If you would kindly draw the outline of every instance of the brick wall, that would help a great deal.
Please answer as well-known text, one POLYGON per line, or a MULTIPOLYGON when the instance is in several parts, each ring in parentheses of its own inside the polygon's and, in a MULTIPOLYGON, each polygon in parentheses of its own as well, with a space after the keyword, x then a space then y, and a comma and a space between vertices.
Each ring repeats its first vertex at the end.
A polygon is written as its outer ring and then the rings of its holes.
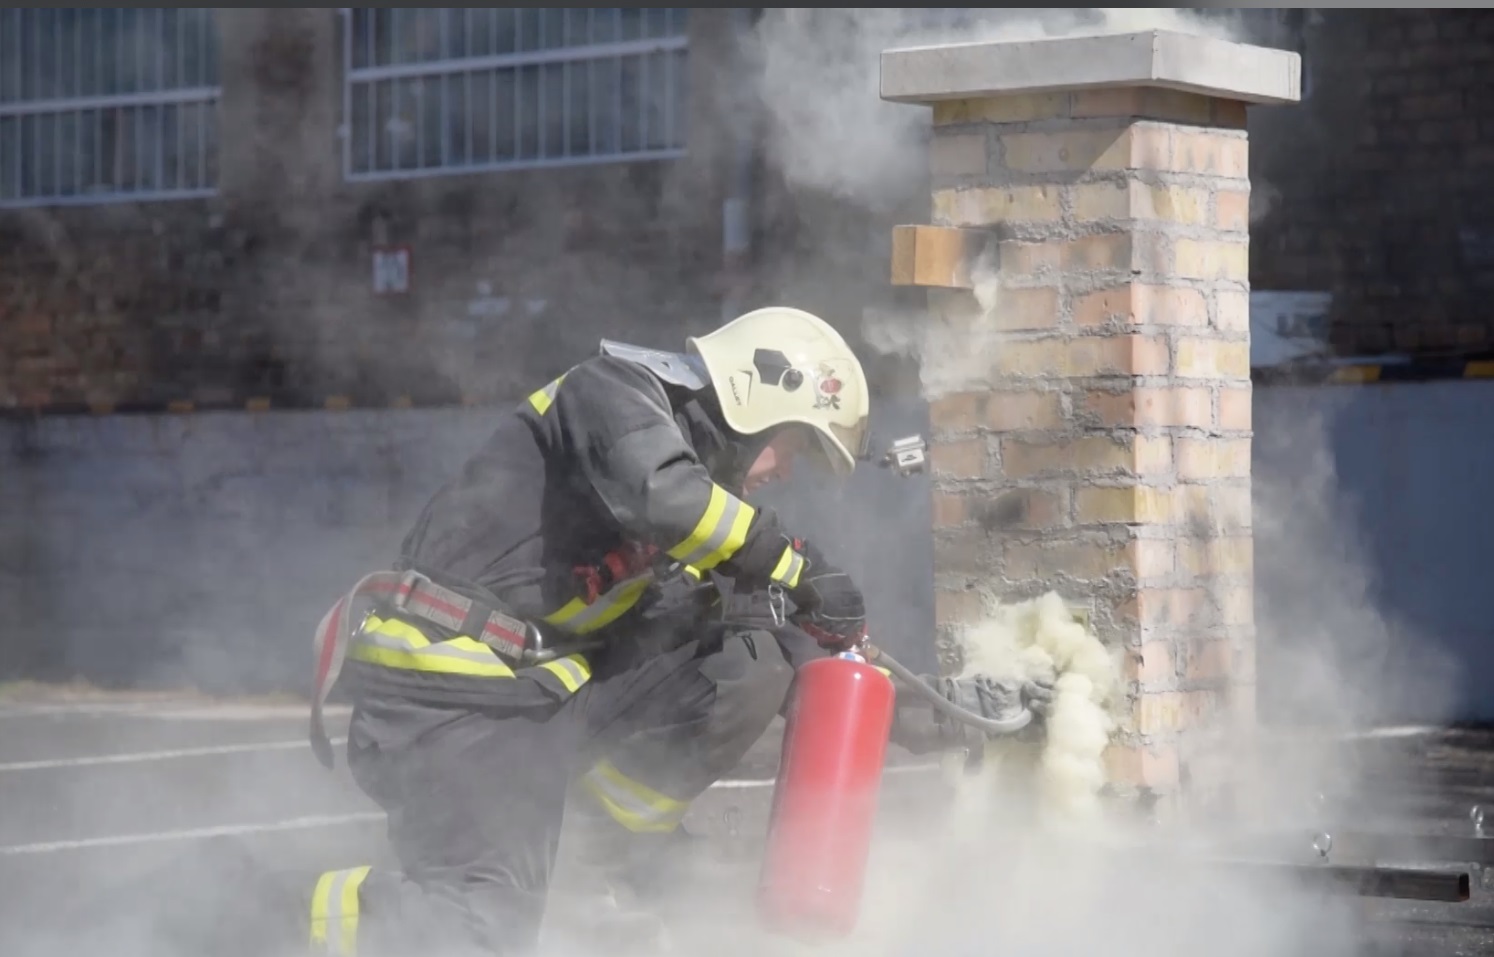
MULTIPOLYGON (((667 340, 683 327, 715 321, 723 291, 720 204, 730 167, 725 126, 749 110, 724 61, 731 31, 725 12, 692 14, 691 155, 684 161, 449 177, 349 187, 339 171, 340 80, 334 11, 221 11, 224 80, 220 196, 214 200, 0 212, 0 407, 89 402, 116 406, 187 399, 206 404, 251 393, 311 402, 348 393, 377 403, 402 394, 435 401, 516 391, 606 332, 667 340), (369 250, 376 238, 413 245, 417 288, 409 298, 381 299, 371 294, 369 250), (463 318, 482 281, 497 295, 547 301, 544 324, 515 318, 474 329, 463 318)), ((1300 109, 1253 109, 1251 274, 1255 289, 1331 289, 1334 344, 1344 352, 1476 350, 1493 347, 1485 301, 1494 283, 1494 118, 1482 85, 1494 52, 1494 16, 1482 10, 1316 11, 1303 18, 1301 41, 1312 93, 1300 109)), ((773 171, 759 168, 753 200, 758 239, 741 305, 783 298, 823 311, 855 337, 856 316, 881 293, 882 235, 928 195, 920 182, 869 209, 787 187, 773 171)), ((1297 44, 1277 17, 1269 44, 1297 44)))
POLYGON ((1252 119, 1252 177, 1261 200, 1275 192, 1270 212, 1253 227, 1252 278, 1256 289, 1330 289, 1334 295, 1331 336, 1340 353, 1432 353, 1494 349, 1494 316, 1488 307, 1494 284, 1494 134, 1494 15, 1487 10, 1409 9, 1315 11, 1306 19, 1302 46, 1309 94, 1300 110, 1258 109, 1252 119))
MULTIPOLYGON (((957 636, 991 604, 1054 591, 1087 609, 1093 627, 1124 669, 1129 705, 1110 753, 1111 783, 1175 793, 1184 787, 1213 796, 1226 781, 1203 779, 1203 756, 1225 735, 1255 725, 1249 334, 1249 197, 1246 99, 1292 100, 1291 58, 1272 51, 1223 51, 1197 38, 1176 38, 1165 70, 1224 56, 1255 59, 1238 70, 1261 83, 1213 96, 1139 87, 1124 66, 1102 84, 1090 62, 1116 64, 1162 43, 1150 36, 993 45, 978 57, 913 50, 884 58, 885 95, 933 107, 931 226, 900 229, 893 278, 930 286, 923 372, 930 394, 936 616, 943 650, 958 658, 957 636), (1002 76, 996 63, 1041 63, 1045 66, 1002 76)), ((1198 90, 1210 78, 1167 76, 1198 90)))
POLYGON ((714 75, 728 40, 724 14, 697 11, 691 18, 691 129, 697 131, 686 159, 349 185, 342 182, 337 134, 341 97, 337 13, 331 9, 294 11, 250 9, 219 12, 223 91, 220 112, 220 195, 209 200, 5 211, 0 218, 0 407, 90 403, 103 407, 185 400, 208 404, 251 395, 314 403, 332 394, 379 402, 403 395, 434 402, 513 395, 588 349, 600 334, 668 339, 687 326, 715 322, 720 260, 724 125, 714 75), (413 246, 413 294, 382 299, 372 293, 370 251, 375 241, 413 246), (547 303, 539 321, 524 315, 469 325, 465 310, 485 282, 493 295, 547 303))
POLYGON ((935 225, 1003 226, 1013 237, 1000 246, 1001 291, 992 318, 971 311, 968 293, 931 292, 945 332, 975 343, 993 365, 934 400, 936 498, 944 560, 936 578, 940 624, 967 622, 993 581, 1005 600, 1058 588, 1066 597, 1092 606, 1101 637, 1123 649, 1126 673, 1137 697, 1114 760, 1116 780, 1169 790, 1179 782, 1178 732, 1251 702, 1250 392, 1246 322, 1245 143, 1241 105, 1133 89, 987 101, 973 115, 965 102, 935 105, 935 156, 979 143, 977 168, 946 167, 933 196, 935 225), (1026 504, 1025 526, 994 540, 981 533, 981 505, 999 494, 1017 494, 1026 504), (1157 121, 1132 122, 1130 110, 1157 121))

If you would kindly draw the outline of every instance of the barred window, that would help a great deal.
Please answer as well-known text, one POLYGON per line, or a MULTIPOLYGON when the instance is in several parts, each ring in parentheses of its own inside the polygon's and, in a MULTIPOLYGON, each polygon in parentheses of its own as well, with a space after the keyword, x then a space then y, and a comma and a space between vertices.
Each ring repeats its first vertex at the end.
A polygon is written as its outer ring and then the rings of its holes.
POLYGON ((212 194, 217 184, 216 117, 220 90, 214 10, 206 8, 0 8, 0 208, 192 197, 212 194))
POLYGON ((344 163, 348 179, 365 180, 679 156, 686 141, 686 10, 667 8, 355 8, 345 11, 344 163))

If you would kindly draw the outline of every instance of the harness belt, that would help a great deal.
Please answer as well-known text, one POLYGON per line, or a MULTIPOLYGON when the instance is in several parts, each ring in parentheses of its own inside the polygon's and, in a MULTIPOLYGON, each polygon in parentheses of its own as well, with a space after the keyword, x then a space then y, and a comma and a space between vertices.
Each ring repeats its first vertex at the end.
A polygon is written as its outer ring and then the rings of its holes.
POLYGON ((310 721, 310 743, 319 762, 328 769, 335 767, 332 749, 323 720, 324 704, 341 672, 349 644, 357 627, 352 612, 354 605, 365 597, 387 602, 393 609, 483 642, 500 657, 515 665, 523 661, 526 653, 542 644, 534 628, 519 618, 438 584, 416 570, 373 572, 365 576, 323 616, 314 637, 315 676, 310 721))

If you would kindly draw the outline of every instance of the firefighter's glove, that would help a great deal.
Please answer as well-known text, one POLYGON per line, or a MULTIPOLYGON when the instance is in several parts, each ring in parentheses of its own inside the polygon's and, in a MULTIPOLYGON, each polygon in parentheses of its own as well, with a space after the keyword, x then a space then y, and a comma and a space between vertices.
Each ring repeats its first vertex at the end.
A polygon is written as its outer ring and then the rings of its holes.
POLYGON ((863 594, 847 573, 829 562, 816 548, 801 541, 795 541, 795 549, 806 558, 807 564, 796 586, 787 593, 795 606, 794 623, 813 638, 822 648, 834 652, 844 651, 865 640, 866 634, 866 614, 863 594))
MULTIPOLYGON (((1026 709, 1022 702, 1020 683, 1009 681, 999 681, 984 675, 978 675, 972 678, 959 679, 942 678, 934 685, 947 700, 958 707, 987 719, 1006 722, 1019 718, 1026 709)), ((951 716, 946 716, 946 721, 959 721, 951 716)))
MULTIPOLYGON (((953 705, 985 718, 1004 721, 1016 720, 1026 711, 1046 716, 1053 696, 1052 683, 1044 681, 1000 681, 984 676, 960 679, 935 675, 920 675, 920 680, 953 705)), ((901 696, 892 734, 893 742, 915 754, 964 749, 979 754, 985 732, 941 711, 914 695, 901 696)), ((1044 734, 1039 721, 1033 720, 1009 736, 1016 740, 1037 740, 1044 734)))
POLYGON ((1024 705, 1035 714, 1045 718, 1049 716, 1056 693, 1053 681, 1045 679, 1035 679, 1023 682, 1021 690, 1024 705))
MULTIPOLYGON (((1019 720, 1025 712, 1036 716, 1044 716, 1048 713, 1054 694, 1052 683, 1045 681, 1023 681, 1019 679, 997 679, 983 674, 963 679, 940 678, 929 681, 951 703, 988 719, 1005 723, 1019 720)), ((944 716, 945 723, 958 720, 948 716, 944 716)))

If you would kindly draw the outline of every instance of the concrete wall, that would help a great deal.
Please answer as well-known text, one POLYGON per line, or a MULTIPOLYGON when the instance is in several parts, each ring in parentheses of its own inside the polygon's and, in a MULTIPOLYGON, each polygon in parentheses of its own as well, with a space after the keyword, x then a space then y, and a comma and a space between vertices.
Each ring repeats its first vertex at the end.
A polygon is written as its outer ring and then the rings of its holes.
POLYGON ((1255 457, 1256 613, 1261 636, 1262 714, 1288 701, 1311 714, 1314 696, 1352 700, 1356 709, 1406 721, 1494 720, 1494 622, 1484 601, 1494 549, 1494 509, 1489 506, 1488 479, 1494 464, 1494 385, 1475 380, 1356 387, 1258 387, 1255 392, 1255 457), (1327 683, 1318 664, 1333 660, 1339 688, 1327 683))
MULTIPOLYGON (((190 682, 216 690, 302 688, 309 665, 309 633, 322 611, 364 568, 387 561, 424 497, 485 433, 490 412, 472 409, 63 418, 0 425, 0 608, 0 677, 81 677, 106 684, 157 685, 190 682)), ((1262 717, 1315 713, 1324 649, 1330 651, 1360 712, 1383 720, 1494 719, 1494 626, 1483 602, 1494 524, 1486 489, 1494 457, 1494 383, 1447 382, 1353 388, 1258 388, 1255 393, 1256 615, 1260 634, 1262 717)), ((929 486, 925 478, 900 479, 869 469, 840 495, 793 490, 773 501, 838 550, 866 583, 878 638, 922 668, 933 667, 929 486)), ((906 402, 881 422, 885 437, 923 429, 923 410, 906 402)))
MULTIPOLYGON (((386 566, 428 494, 486 437, 493 411, 470 409, 71 417, 0 424, 0 606, 0 677, 83 678, 105 684, 160 686, 188 683, 218 691, 301 689, 309 676, 311 631, 330 603, 368 569, 386 566)), ((927 485, 871 470, 838 494, 777 493, 774 501, 866 580, 879 625, 877 637, 922 667, 933 667, 923 605, 929 588, 927 485)), ((922 430, 918 409, 891 416, 896 435, 922 430)))

